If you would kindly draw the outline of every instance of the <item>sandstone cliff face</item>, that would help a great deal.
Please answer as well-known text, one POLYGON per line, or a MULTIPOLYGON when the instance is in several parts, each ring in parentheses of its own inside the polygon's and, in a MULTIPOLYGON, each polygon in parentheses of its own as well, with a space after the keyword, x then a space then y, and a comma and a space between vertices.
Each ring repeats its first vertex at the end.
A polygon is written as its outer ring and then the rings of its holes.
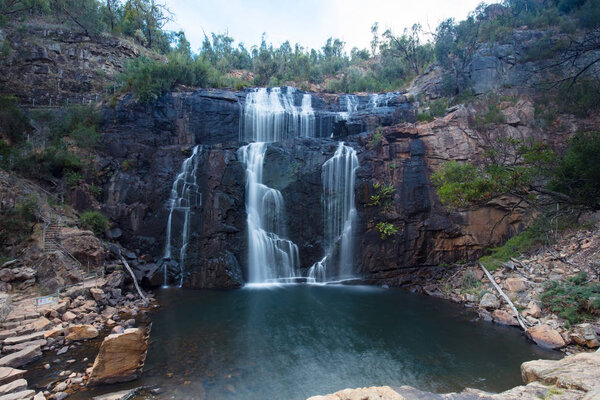
POLYGON ((142 55, 154 57, 157 56, 128 40, 103 35, 95 37, 89 37, 60 25, 54 25, 41 20, 31 20, 24 23, 15 21, 0 30, 0 43, 5 51, 0 60, 0 84, 3 92, 13 94, 20 98, 24 105, 47 106, 86 104, 100 99, 105 95, 112 92, 116 76, 128 60, 142 55))
MULTIPOLYGON (((570 120, 563 121, 564 130, 546 134, 536 128, 532 101, 525 97, 516 102, 500 104, 506 122, 492 126, 482 134, 470 126, 477 109, 462 106, 445 116, 429 123, 413 123, 416 111, 402 94, 385 99, 385 106, 362 110, 345 119, 339 119, 344 99, 313 95, 317 126, 322 126, 316 138, 298 138, 270 144, 265 157, 264 183, 282 192, 286 205, 288 236, 300 247, 301 267, 306 270, 324 255, 321 167, 333 154, 338 141, 343 139, 357 150, 360 164, 356 185, 356 204, 359 216, 356 232, 357 270, 366 281, 374 283, 402 284, 406 269, 470 259, 524 228, 530 216, 511 198, 502 199, 485 207, 450 213, 440 204, 429 177, 432 171, 448 160, 480 161, 483 152, 496 137, 533 138, 559 146, 578 127, 570 120), (384 210, 368 206, 374 183, 391 184, 395 189, 392 206, 384 210), (382 218, 396 225, 400 233, 383 241, 374 226, 382 218), (376 126, 382 126, 383 138, 378 146, 369 145, 376 126)), ((169 93, 153 105, 139 104, 130 98, 114 107, 104 108, 103 150, 98 162, 105 180, 103 210, 123 231, 123 240, 128 247, 153 255, 158 264, 164 252, 169 197, 173 180, 192 147, 197 144, 203 145, 197 176, 204 204, 193 212, 184 284, 191 287, 239 287, 243 282, 247 250, 245 196, 245 171, 236 150, 241 146, 240 131, 245 93, 215 90, 169 93)))

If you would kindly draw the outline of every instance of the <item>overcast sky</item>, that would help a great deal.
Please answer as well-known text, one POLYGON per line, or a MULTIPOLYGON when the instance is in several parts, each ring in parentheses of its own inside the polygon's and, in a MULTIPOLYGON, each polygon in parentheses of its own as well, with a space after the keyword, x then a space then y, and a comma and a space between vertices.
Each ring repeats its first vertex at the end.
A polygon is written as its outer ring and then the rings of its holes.
POLYGON ((420 22, 427 31, 429 25, 433 30, 442 20, 451 17, 461 20, 482 1, 480 0, 307 0, 164 0, 175 16, 175 20, 166 27, 172 30, 184 30, 194 52, 200 47, 205 32, 228 33, 238 42, 243 42, 249 48, 260 43, 262 32, 267 33, 267 41, 277 46, 288 39, 292 44, 297 42, 308 48, 320 48, 329 36, 345 40, 347 52, 353 47, 368 48, 371 38, 370 27, 375 22, 379 22, 380 33, 389 27, 396 33, 401 33, 405 27, 409 27, 416 22, 420 22))

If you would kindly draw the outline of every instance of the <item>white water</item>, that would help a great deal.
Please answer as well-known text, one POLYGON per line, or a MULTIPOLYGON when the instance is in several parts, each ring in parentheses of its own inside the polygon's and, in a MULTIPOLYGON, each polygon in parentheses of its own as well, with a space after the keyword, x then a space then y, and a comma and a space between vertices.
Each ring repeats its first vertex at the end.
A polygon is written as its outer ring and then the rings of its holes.
POLYGON ((299 265, 299 258, 298 247, 291 241, 285 238, 285 228, 284 221, 285 213, 283 197, 279 191, 265 185, 262 181, 264 158, 267 147, 265 142, 257 142, 241 147, 238 152, 246 167, 246 202, 248 233, 248 284, 256 284, 274 282, 296 277, 296 270, 299 265))
POLYGON ((324 213, 324 235, 327 247, 326 254, 324 258, 312 266, 309 271, 309 278, 319 283, 332 278, 345 279, 353 277, 353 268, 354 246, 353 229, 357 214, 355 206, 354 191, 356 169, 359 167, 355 149, 340 142, 333 157, 326 161, 322 168, 323 201, 324 213))
MULTIPOLYGON (((197 179, 196 175, 199 161, 199 155, 202 149, 202 146, 195 146, 190 157, 184 160, 180 173, 176 177, 173 183, 169 204, 170 210, 167 225, 166 245, 165 246, 164 261, 168 261, 173 259, 178 262, 180 280, 178 285, 182 287, 186 252, 189 241, 190 229, 190 219, 193 209, 202 206, 202 196, 198 189, 197 179), (183 224, 175 235, 178 236, 179 248, 172 244, 173 230, 173 218, 179 214, 183 217, 183 224), (172 257, 174 253, 177 257, 172 257)), ((168 286, 168 263, 163 261, 164 279, 163 286, 168 286)))
POLYGON ((315 122, 315 116, 312 106, 312 98, 310 94, 303 94, 300 105, 296 105, 296 89, 289 87, 283 88, 275 87, 270 89, 259 88, 247 94, 245 107, 243 111, 243 128, 240 135, 241 140, 253 142, 273 142, 295 137, 313 137, 316 131, 315 122))
MULTIPOLYGON (((338 113, 339 117, 344 120, 348 120, 351 115, 357 111, 359 104, 359 98, 355 95, 347 95, 340 98, 340 103, 345 103, 346 111, 338 113)), ((340 104, 340 108, 343 106, 340 104)))

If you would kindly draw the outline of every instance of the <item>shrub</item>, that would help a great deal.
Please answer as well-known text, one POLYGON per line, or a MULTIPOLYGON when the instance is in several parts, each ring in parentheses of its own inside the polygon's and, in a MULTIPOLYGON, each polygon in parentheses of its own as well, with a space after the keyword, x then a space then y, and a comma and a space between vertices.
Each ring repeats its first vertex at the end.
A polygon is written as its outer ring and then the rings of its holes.
POLYGON ((380 234, 380 239, 385 240, 392 236, 393 236, 398 233, 399 229, 393 224, 389 222, 385 222, 384 221, 377 223, 376 228, 376 229, 380 234))
POLYGON ((587 274, 581 273, 565 282, 551 281, 546 284, 543 292, 540 297, 543 306, 549 309, 572 324, 595 319, 600 311, 600 282, 587 282, 587 274))
POLYGON ((65 178, 67 183, 69 187, 74 188, 79 185, 79 183, 83 180, 83 176, 80 174, 76 172, 72 171, 68 171, 65 175, 65 178))
POLYGON ((371 150, 373 150, 377 148, 381 145, 383 138, 383 131, 381 127, 378 127, 368 143, 367 142, 367 147, 371 150))
POLYGON ((93 231, 96 235, 100 234, 105 231, 108 227, 108 221, 106 217, 101 213, 97 211, 85 211, 80 216, 80 222, 82 227, 89 230, 93 231))
POLYGON ((395 187, 391 184, 388 185, 384 184, 376 183, 372 185, 376 192, 376 193, 370 197, 370 202, 365 205, 369 207, 379 206, 383 206, 384 208, 389 206, 392 199, 392 197, 395 192, 395 187))
POLYGON ((515 257, 534 248, 535 246, 543 243, 545 239, 545 234, 547 225, 545 220, 539 220, 529 228, 506 241, 502 246, 491 249, 491 254, 480 258, 479 260, 487 269, 492 271, 496 269, 504 263, 515 257))
POLYGON ((596 210, 600 209, 600 130, 586 133, 577 133, 572 139, 569 146, 564 155, 559 161, 549 185, 551 189, 568 195, 578 204, 584 205, 596 210))
POLYGON ((39 209, 39 197, 36 195, 30 195, 13 207, 3 207, 0 211, 0 243, 5 245, 17 243, 24 239, 29 233, 37 217, 39 209))
POLYGON ((20 143, 23 139, 26 133, 33 131, 25 114, 17 107, 19 101, 17 97, 10 95, 6 95, 0 94, 0 138, 5 138, 13 145, 20 143))
POLYGON ((83 163, 78 157, 63 148, 49 147, 38 153, 32 153, 26 157, 18 161, 16 168, 24 174, 42 178, 49 176, 60 178, 70 171, 77 172, 83 168, 83 163))

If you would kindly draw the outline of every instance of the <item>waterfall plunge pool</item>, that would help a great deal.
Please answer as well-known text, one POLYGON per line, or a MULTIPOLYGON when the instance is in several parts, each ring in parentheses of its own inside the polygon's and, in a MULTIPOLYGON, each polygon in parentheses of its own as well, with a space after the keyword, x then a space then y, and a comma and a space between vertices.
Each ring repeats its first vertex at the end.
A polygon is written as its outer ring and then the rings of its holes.
POLYGON ((174 399, 243 399, 248 400, 281 399, 298 400, 343 389, 376 385, 411 385, 423 390, 439 392, 459 391, 467 386, 497 392, 521 384, 519 366, 524 361, 540 358, 561 358, 559 353, 546 351, 526 341, 518 329, 474 321, 474 315, 458 305, 438 299, 411 294, 401 290, 359 286, 286 285, 278 287, 229 291, 166 289, 157 293, 161 308, 153 316, 151 343, 142 380, 130 383, 130 387, 144 385, 161 387, 161 393, 155 398, 174 399))

